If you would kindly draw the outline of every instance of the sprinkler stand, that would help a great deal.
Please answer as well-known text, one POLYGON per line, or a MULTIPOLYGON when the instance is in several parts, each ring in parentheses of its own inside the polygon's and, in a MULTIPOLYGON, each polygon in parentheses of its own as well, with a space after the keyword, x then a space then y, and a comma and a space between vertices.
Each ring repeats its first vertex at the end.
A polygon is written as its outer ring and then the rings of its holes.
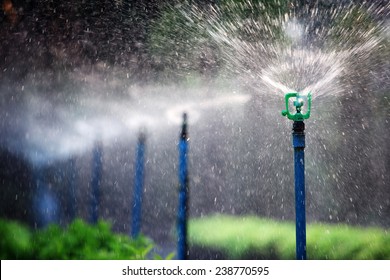
POLYGON ((188 170, 187 166, 188 148, 188 144, 187 119, 187 114, 183 113, 183 119, 182 130, 180 135, 179 144, 179 195, 178 218, 178 233, 178 248, 177 257, 179 260, 183 260, 187 259, 187 254, 188 250, 187 245, 187 228, 188 206, 188 193, 189 189, 188 182, 188 170))
POLYGON ((146 136, 142 131, 139 135, 137 148, 136 165, 135 181, 134 188, 133 204, 132 211, 132 221, 131 235, 134 239, 139 235, 141 226, 142 201, 143 188, 144 182, 144 162, 145 144, 146 136))
POLYGON ((305 203, 305 174, 304 159, 305 137, 305 125, 303 120, 310 118, 311 102, 311 92, 307 96, 307 111, 304 115, 301 110, 304 104, 304 98, 298 93, 287 93, 285 96, 285 101, 286 109, 282 111, 282 115, 294 121, 292 130, 294 154, 294 166, 295 188, 295 197, 296 219, 296 260, 306 260, 306 226, 305 203), (289 111, 289 98, 295 98, 293 104, 296 109, 296 113, 294 114, 289 111))
POLYGON ((34 222, 36 227, 41 228, 45 227, 52 223, 58 223, 59 213, 58 214, 59 208, 57 199, 49 189, 46 182, 45 177, 45 172, 43 167, 33 167, 33 181, 35 185, 35 193, 33 199, 34 222))
POLYGON ((91 211, 91 215, 90 219, 92 224, 96 224, 98 220, 99 216, 99 209, 100 193, 100 189, 102 174, 102 157, 103 153, 102 148, 102 143, 98 142, 95 146, 93 150, 93 164, 91 185, 92 189, 91 211))
POLYGON ((305 188, 304 159, 305 137, 304 131, 305 125, 303 121, 294 121, 293 126, 293 132, 294 162, 295 191, 296 222, 296 258, 300 260, 306 260, 306 227, 305 204, 305 188))
POLYGON ((70 173, 68 179, 69 188, 68 197, 68 214, 71 222, 72 221, 76 218, 77 209, 76 188, 76 175, 77 177, 76 161, 75 157, 72 157, 69 161, 69 167, 68 172, 70 173))

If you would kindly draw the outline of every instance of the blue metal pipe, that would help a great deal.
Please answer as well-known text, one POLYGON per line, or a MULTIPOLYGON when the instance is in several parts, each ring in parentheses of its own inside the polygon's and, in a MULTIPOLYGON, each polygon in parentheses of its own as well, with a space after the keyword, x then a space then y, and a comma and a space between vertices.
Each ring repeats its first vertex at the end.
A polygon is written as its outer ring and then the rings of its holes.
POLYGON ((295 193, 296 219, 296 256, 297 260, 306 260, 306 227, 305 204, 305 178, 304 169, 305 171, 304 162, 305 134, 304 133, 305 126, 303 121, 294 121, 293 126, 293 130, 292 137, 293 135, 294 158, 295 193))
POLYGON ((187 243, 187 227, 188 205, 188 192, 189 188, 188 183, 188 168, 187 164, 188 154, 188 144, 187 119, 187 115, 185 112, 183 115, 183 122, 182 129, 179 142, 179 199, 178 216, 178 249, 177 255, 178 259, 183 260, 187 259, 188 252, 187 243))
POLYGON ((43 170, 39 167, 35 167, 33 170, 33 181, 36 187, 33 202, 34 215, 35 227, 41 228, 46 226, 52 223, 58 223, 59 218, 58 209, 58 201, 54 195, 50 191, 45 181, 45 175, 43 170))
POLYGON ((99 209, 100 193, 100 189, 102 174, 102 166, 103 168, 102 159, 103 153, 102 149, 102 145, 101 143, 97 143, 94 148, 93 151, 93 162, 92 175, 91 186, 92 190, 91 209, 91 215, 90 220, 92 224, 96 224, 98 220, 99 216, 99 209))
POLYGON ((75 158, 71 158, 69 161, 69 173, 70 173, 68 181, 69 185, 68 200, 68 213, 70 221, 74 220, 76 217, 77 208, 76 189, 76 179, 77 175, 76 162, 75 158))
POLYGON ((132 214, 132 219, 131 235, 134 239, 139 235, 141 226, 142 203, 142 199, 144 179, 144 164, 145 142, 145 134, 141 133, 139 136, 137 148, 136 163, 135 177, 134 188, 132 214))

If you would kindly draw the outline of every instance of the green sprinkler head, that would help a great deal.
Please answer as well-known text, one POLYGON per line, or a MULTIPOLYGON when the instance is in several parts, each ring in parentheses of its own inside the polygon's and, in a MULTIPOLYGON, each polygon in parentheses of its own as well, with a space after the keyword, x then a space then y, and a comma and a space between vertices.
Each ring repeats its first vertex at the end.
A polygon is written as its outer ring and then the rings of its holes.
POLYGON ((285 96, 285 101, 286 109, 282 111, 282 115, 287 117, 288 119, 296 121, 304 121, 302 120, 307 119, 310 117, 311 104, 311 92, 309 92, 306 97, 302 97, 299 93, 287 93, 285 96), (289 110, 289 99, 291 98, 295 98, 293 101, 293 105, 294 105, 296 109, 296 113, 292 114, 289 110), (307 101, 307 110, 304 114, 301 112, 305 102, 305 98, 307 101))

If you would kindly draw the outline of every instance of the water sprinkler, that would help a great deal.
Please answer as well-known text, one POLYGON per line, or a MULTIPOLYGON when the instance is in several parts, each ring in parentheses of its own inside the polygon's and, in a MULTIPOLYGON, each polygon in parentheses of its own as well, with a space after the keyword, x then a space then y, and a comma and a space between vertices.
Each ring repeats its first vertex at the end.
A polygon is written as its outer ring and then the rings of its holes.
POLYGON ((99 214, 100 191, 100 188, 102 177, 103 161, 102 163, 103 151, 102 142, 97 142, 94 147, 93 151, 92 174, 91 184, 92 192, 91 209, 91 213, 90 220, 92 224, 96 224, 98 222, 99 214))
POLYGON ((188 194, 189 190, 188 177, 188 168, 187 164, 188 154, 188 142, 187 119, 187 115, 185 112, 183 115, 183 121, 182 128, 179 141, 179 201, 178 211, 177 232, 178 239, 177 256, 178 260, 183 260, 187 259, 188 250, 187 247, 187 228, 188 206, 188 194))
POLYGON ((76 188, 77 182, 77 174, 76 161, 75 157, 73 157, 69 160, 69 164, 68 171, 70 173, 68 177, 69 190, 68 191, 68 213, 70 220, 71 221, 72 221, 76 218, 77 208, 76 188))
POLYGON ((299 260, 306 260, 306 227, 305 204, 305 192, 304 159, 305 138, 304 129, 305 129, 304 120, 310 118, 311 102, 311 93, 308 93, 306 97, 301 96, 299 93, 287 93, 285 96, 285 101, 286 109, 282 111, 282 115, 293 121, 293 132, 294 164, 295 190, 296 223, 296 258, 299 260), (291 98, 296 109, 296 113, 291 113, 289 110, 289 104, 291 98), (307 106, 306 113, 302 113, 302 108, 305 104, 305 98, 307 102, 307 106))
POLYGON ((287 93, 285 96, 285 101, 286 109, 282 111, 282 115, 287 117, 289 119, 295 121, 304 121, 302 120, 307 119, 310 117, 311 105, 311 93, 309 92, 306 97, 302 96, 298 93, 287 93), (295 98, 293 101, 293 105, 294 105, 296 109, 296 113, 292 114, 289 110, 289 100, 293 98, 295 98), (304 100, 307 99, 307 110, 305 114, 302 113, 302 108, 304 105, 304 100))
POLYGON ((145 147, 146 137, 145 133, 141 131, 138 138, 135 175, 134 188, 132 214, 132 220, 131 235, 134 239, 139 235, 141 227, 142 197, 144 186, 143 188, 144 182, 144 175, 145 147))
POLYGON ((46 226, 52 223, 58 223, 59 217, 59 211, 58 202, 55 196, 51 192, 45 179, 45 172, 42 167, 33 167, 33 181, 36 187, 34 196, 33 197, 33 205, 34 221, 36 226, 41 228, 46 226))

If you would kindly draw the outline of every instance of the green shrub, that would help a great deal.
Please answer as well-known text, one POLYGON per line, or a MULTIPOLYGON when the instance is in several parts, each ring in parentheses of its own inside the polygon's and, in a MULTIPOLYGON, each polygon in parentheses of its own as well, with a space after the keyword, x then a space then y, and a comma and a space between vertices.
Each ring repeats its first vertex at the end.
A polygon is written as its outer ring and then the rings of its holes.
MULTIPOLYGON (((223 252, 227 258, 234 259, 259 258, 270 259, 295 259, 295 225, 291 222, 274 221, 251 216, 245 217, 214 215, 209 217, 191 220, 189 227, 189 239, 191 246, 204 247, 223 252)), ((307 254, 309 259, 390 259, 390 235, 384 229, 354 227, 343 225, 309 224, 307 228, 307 254)))
MULTIPOLYGON (((111 260, 128 259, 146 259, 150 254, 154 244, 150 240, 143 236, 136 239, 132 239, 126 235, 116 234, 112 233, 109 223, 100 220, 97 225, 90 225, 79 219, 77 219, 65 229, 62 228, 57 225, 51 225, 44 229, 32 231, 17 222, 0 220, 0 232, 1 236, 0 249, 0 253, 1 259, 107 259, 111 260)), ((154 258, 161 259, 160 256, 155 255, 154 258)))
POLYGON ((31 234, 28 228, 16 222, 1 220, 0 218, 0 259, 29 259, 31 256, 31 234))

